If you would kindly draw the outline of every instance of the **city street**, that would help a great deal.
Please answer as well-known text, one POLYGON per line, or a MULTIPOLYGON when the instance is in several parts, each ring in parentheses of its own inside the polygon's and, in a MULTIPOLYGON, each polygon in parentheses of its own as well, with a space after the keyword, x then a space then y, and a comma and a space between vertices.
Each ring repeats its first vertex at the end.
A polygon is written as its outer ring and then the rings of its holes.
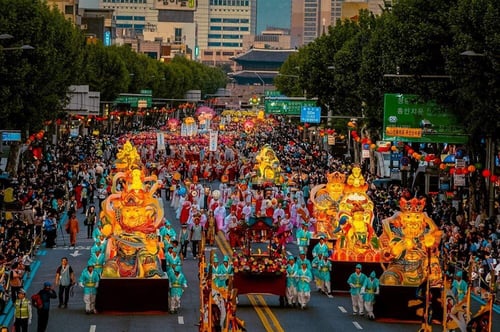
MULTIPOLYGON (((309 307, 305 310, 290 308, 280 308, 278 296, 257 295, 239 296, 237 316, 246 322, 247 331, 257 332, 262 331, 340 331, 375 330, 391 332, 417 330, 420 325, 416 322, 410 323, 371 321, 363 317, 351 316, 351 300, 347 294, 337 293, 333 299, 321 294, 313 292, 309 307)), ((121 331, 125 332, 146 331, 196 331, 199 318, 199 291, 197 275, 197 264, 188 251, 188 257, 184 262, 184 270, 189 286, 182 299, 182 309, 176 316, 166 313, 105 313, 89 316, 85 314, 81 288, 76 287, 67 309, 57 309, 57 300, 52 301, 48 331, 69 331, 76 332, 99 331, 121 331)), ((61 258, 66 256, 78 277, 86 265, 91 246, 91 240, 85 238, 86 231, 82 226, 75 249, 69 248, 67 234, 58 230, 57 248, 51 249, 39 248, 37 256, 37 263, 34 264, 33 279, 28 279, 25 285, 30 296, 41 288, 45 281, 54 282, 55 272, 61 258)), ((176 230, 180 229, 174 213, 168 202, 164 202, 166 217, 171 220, 176 230)), ((36 326, 36 312, 30 329, 34 330, 36 326)), ((298 250, 293 244, 288 250, 293 254, 298 250)), ((495 314, 495 324, 499 324, 498 314, 495 314)), ((78 218, 83 223, 83 214, 79 213, 78 218)), ((6 319, 13 316, 11 311, 8 316, 2 316, 6 319)))

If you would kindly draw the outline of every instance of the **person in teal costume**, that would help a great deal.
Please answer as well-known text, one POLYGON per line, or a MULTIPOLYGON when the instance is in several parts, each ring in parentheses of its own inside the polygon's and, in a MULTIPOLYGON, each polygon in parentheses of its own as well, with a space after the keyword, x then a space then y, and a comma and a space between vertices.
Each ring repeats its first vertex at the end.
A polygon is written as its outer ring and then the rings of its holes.
POLYGON ((302 310, 305 309, 307 304, 310 300, 311 294, 311 290, 310 283, 313 278, 311 270, 308 266, 306 262, 302 262, 301 268, 298 269, 297 274, 297 298, 302 310))
POLYGON ((456 274, 456 279, 453 281, 452 286, 452 291, 457 301, 457 303, 461 302, 465 297, 467 294, 468 289, 468 285, 467 282, 462 279, 462 273, 463 272, 459 271, 456 274))
POLYGON ((297 265, 293 256, 288 256, 288 262, 286 270, 287 275, 286 284, 286 293, 287 305, 290 306, 295 307, 297 303, 297 265))
POLYGON ((83 294, 84 294, 83 298, 85 305, 85 309, 87 314, 96 313, 95 305, 97 290, 99 284, 100 276, 94 269, 94 265, 88 265, 86 269, 83 270, 80 276, 79 281, 79 286, 83 288, 83 294))
POLYGON ((302 251, 307 252, 311 236, 311 234, 308 230, 308 226, 307 223, 302 223, 301 228, 297 229, 296 234, 297 243, 299 247, 299 251, 302 251))
POLYGON ((172 272, 171 270, 176 268, 177 266, 182 267, 182 262, 181 258, 177 253, 177 252, 173 250, 173 247, 169 247, 169 249, 166 255, 165 254, 166 262, 166 267, 167 273, 172 272))
POLYGON ((375 295, 379 295, 379 280, 376 276, 375 271, 372 271, 369 276, 365 281, 361 289, 361 292, 367 317, 371 320, 375 319, 373 311, 374 306, 375 302, 375 295))
POLYGON ((355 268, 355 272, 350 275, 347 281, 350 287, 350 291, 352 302, 353 312, 353 316, 358 314, 363 315, 364 313, 364 308, 363 299, 361 293, 361 289, 367 277, 364 273, 361 272, 362 267, 361 264, 357 264, 355 268))
POLYGON ((219 265, 217 273, 217 277, 215 280, 216 287, 223 288, 227 289, 228 285, 228 282, 229 278, 233 276, 234 272, 233 270, 233 266, 229 263, 229 258, 228 256, 224 256, 222 265, 219 265))
POLYGON ((326 255, 325 257, 320 253, 317 258, 318 258, 316 265, 317 265, 317 274, 315 277, 317 281, 318 290, 323 293, 331 297, 331 278, 330 273, 332 268, 332 264, 326 255))
POLYGON ((102 252, 102 249, 99 247, 95 247, 95 250, 91 251, 91 253, 90 257, 88 261, 88 265, 90 265, 94 266, 94 272, 95 272, 100 276, 102 272, 104 263, 105 263, 105 256, 102 252))
POLYGON ((305 251, 300 251, 299 253, 299 257, 298 257, 296 262, 297 262, 298 269, 303 265, 301 264, 305 262, 309 270, 313 269, 310 261, 306 256, 306 255, 305 251))
POLYGON ((327 257, 329 253, 329 249, 327 244, 323 235, 321 235, 319 241, 314 247, 312 251, 312 253, 313 257, 317 257, 320 253, 321 254, 325 257, 326 255, 327 257))
POLYGON ((188 287, 186 279, 184 275, 181 271, 181 267, 177 266, 173 271, 172 269, 169 275, 170 289, 169 298, 170 296, 170 313, 173 314, 177 313, 180 308, 181 304, 181 298, 184 292, 185 288, 188 287))

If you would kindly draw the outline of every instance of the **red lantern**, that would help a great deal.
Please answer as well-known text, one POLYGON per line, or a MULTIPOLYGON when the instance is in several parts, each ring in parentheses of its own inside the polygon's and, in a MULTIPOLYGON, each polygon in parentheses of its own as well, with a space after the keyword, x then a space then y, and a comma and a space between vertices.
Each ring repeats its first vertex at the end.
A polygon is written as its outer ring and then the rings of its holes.
POLYGON ((482 176, 486 178, 490 177, 491 173, 490 170, 486 169, 485 168, 482 172, 482 176))
POLYGON ((458 168, 455 170, 455 174, 459 175, 463 174, 462 168, 458 168))
POLYGON ((447 166, 445 165, 447 164, 441 163, 439 166, 441 170, 445 170, 447 166))
POLYGON ((449 174, 454 175, 456 172, 456 170, 454 167, 450 168, 449 173, 449 174))
POLYGON ((409 148, 408 151, 408 155, 413 155, 415 151, 413 149, 409 148))
POLYGON ((436 166, 437 165, 441 164, 441 162, 442 162, 440 158, 435 158, 433 162, 436 166))
POLYGON ((476 168, 474 165, 469 165, 467 169, 468 169, 468 171, 472 173, 475 172, 476 168))
POLYGON ((490 178, 491 183, 492 182, 496 182, 498 180, 498 176, 494 175, 491 175, 490 178))

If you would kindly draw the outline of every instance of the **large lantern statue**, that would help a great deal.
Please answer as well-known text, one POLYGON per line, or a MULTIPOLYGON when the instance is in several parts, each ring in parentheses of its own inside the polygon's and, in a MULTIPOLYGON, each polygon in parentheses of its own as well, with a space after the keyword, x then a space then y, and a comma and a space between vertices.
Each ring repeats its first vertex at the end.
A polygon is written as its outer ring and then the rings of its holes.
POLYGON ((106 261, 104 265, 102 278, 164 278, 159 257, 160 248, 156 233, 162 221, 164 213, 161 201, 153 196, 158 186, 156 175, 146 176, 141 168, 140 155, 128 140, 117 154, 118 159, 116 165, 119 172, 114 175, 113 180, 112 193, 102 204, 100 217, 102 225, 102 233, 106 239, 106 261), (116 187, 119 182, 122 188, 116 187))

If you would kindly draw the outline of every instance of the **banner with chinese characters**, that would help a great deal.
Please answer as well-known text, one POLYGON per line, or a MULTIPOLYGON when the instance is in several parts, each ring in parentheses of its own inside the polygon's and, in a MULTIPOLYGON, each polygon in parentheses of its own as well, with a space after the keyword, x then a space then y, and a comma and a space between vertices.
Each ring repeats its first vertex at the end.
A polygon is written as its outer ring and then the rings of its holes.
POLYGON ((413 142, 426 143, 448 143, 463 144, 468 141, 468 135, 464 127, 453 113, 441 107, 433 102, 422 102, 417 95, 390 94, 385 94, 384 99, 383 139, 389 141, 413 142))

